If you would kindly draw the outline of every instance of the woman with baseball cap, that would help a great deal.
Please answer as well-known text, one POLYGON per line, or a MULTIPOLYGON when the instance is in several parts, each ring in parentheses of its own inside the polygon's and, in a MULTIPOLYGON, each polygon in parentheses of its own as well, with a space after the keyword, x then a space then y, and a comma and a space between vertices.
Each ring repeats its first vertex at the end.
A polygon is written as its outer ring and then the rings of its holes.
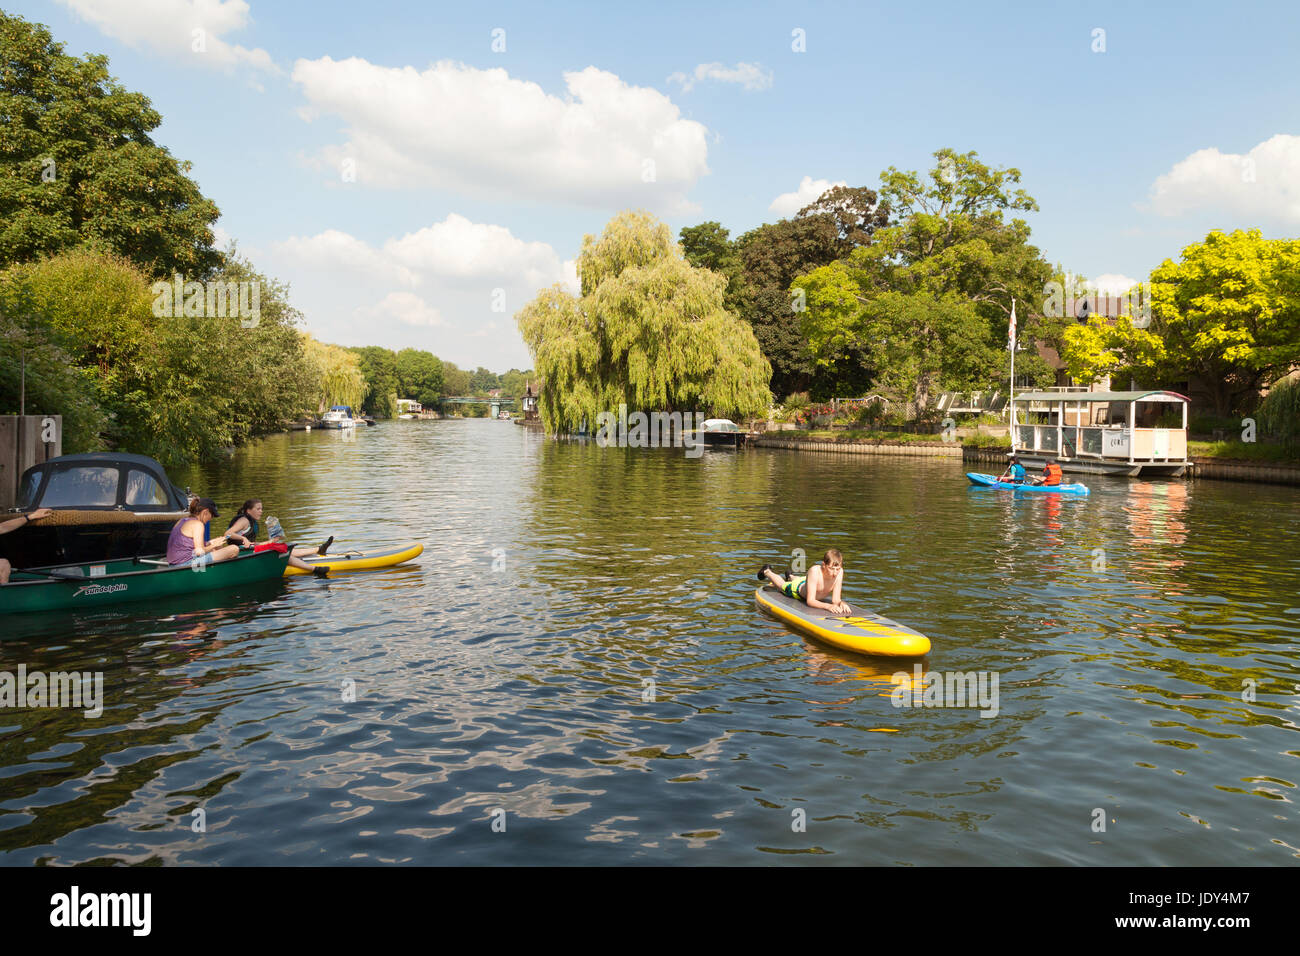
POLYGON ((239 554, 239 544, 228 544, 228 537, 244 540, 240 535, 223 536, 212 541, 206 541, 205 525, 219 515, 215 502, 209 498, 198 498, 190 502, 189 517, 178 521, 171 530, 168 541, 166 556, 170 565, 192 564, 197 567, 230 559, 239 554))

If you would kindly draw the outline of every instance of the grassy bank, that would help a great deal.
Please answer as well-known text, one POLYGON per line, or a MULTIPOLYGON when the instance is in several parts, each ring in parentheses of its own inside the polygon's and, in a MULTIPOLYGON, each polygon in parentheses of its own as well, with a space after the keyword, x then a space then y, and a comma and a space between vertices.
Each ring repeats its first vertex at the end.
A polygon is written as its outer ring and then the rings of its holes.
MULTIPOLYGON (((768 433, 763 437, 776 438, 788 438, 796 440, 843 441, 885 443, 924 444, 946 444, 941 433, 921 433, 875 429, 818 429, 820 430, 774 432, 768 433)), ((976 435, 955 438, 953 443, 983 447, 1009 447, 1006 437, 976 435)))
POLYGON ((1245 443, 1238 441, 1188 441, 1188 457, 1210 457, 1215 459, 1283 464, 1300 465, 1300 451, 1288 449, 1280 445, 1256 443, 1245 443))

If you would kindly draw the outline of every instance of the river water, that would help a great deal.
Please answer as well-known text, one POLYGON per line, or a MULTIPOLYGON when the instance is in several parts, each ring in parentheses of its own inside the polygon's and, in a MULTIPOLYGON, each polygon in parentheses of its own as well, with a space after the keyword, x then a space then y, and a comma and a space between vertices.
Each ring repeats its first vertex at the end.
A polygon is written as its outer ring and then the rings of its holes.
POLYGON ((172 475, 232 511, 255 495, 298 542, 336 535, 335 551, 420 540, 426 549, 416 564, 322 581, 311 578, 90 618, 0 619, 0 670, 102 671, 106 707, 96 720, 72 710, 0 710, 0 859, 3 863, 406 864, 1292 864, 1300 857, 1295 805, 1300 774, 1300 490, 1260 485, 1084 477, 1094 493, 1078 500, 970 488, 953 461, 752 450, 684 453, 553 442, 526 428, 489 420, 386 422, 352 436, 320 432, 276 436, 241 451, 228 463, 172 475), (934 641, 911 707, 898 707, 900 662, 838 653, 799 637, 754 608, 755 569, 803 549, 814 562, 828 546, 844 552, 847 598, 920 630, 934 641), (929 706, 921 689, 957 671, 997 684, 996 706, 929 706))

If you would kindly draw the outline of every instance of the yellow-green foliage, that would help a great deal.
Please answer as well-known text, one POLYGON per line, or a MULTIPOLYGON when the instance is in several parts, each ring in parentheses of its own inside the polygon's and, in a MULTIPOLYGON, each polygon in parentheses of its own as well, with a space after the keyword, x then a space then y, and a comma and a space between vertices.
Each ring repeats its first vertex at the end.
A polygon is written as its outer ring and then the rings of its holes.
POLYGON ((356 354, 348 349, 320 342, 304 333, 302 338, 305 355, 314 372, 315 390, 312 403, 319 414, 334 405, 349 405, 359 412, 365 392, 366 385, 356 354))
POLYGON ((535 370, 545 383, 539 406, 546 429, 551 432, 576 431, 584 421, 593 428, 598 414, 626 404, 630 411, 708 411, 718 415, 743 416, 763 413, 772 400, 767 384, 772 372, 749 326, 723 308, 726 278, 688 264, 666 226, 644 212, 625 212, 612 219, 600 237, 585 236, 578 264, 582 295, 577 298, 558 285, 542 291, 516 317, 522 336, 536 358, 535 370))
POLYGON ((1089 382, 1126 367, 1152 385, 1194 378, 1211 391, 1215 413, 1222 415, 1249 402, 1262 384, 1283 374, 1300 361, 1300 239, 1265 240, 1259 230, 1224 232, 1215 230, 1202 242, 1185 247, 1178 263, 1166 259, 1151 275, 1151 323, 1148 330, 1136 329, 1123 319, 1111 325, 1099 318, 1067 331, 1062 356, 1072 377, 1089 382))

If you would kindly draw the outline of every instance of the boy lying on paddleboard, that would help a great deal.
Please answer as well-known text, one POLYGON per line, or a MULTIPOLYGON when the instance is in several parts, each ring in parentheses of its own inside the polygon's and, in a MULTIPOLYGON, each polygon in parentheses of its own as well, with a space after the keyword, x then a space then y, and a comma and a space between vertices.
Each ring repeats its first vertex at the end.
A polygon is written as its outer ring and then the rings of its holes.
POLYGON ((821 562, 811 567, 806 575, 792 575, 788 581, 772 570, 770 565, 764 565, 757 575, 759 581, 767 581, 791 598, 803 601, 810 607, 824 609, 838 615, 849 615, 853 613, 851 608, 841 600, 841 589, 843 577, 843 562, 841 553, 836 549, 828 549, 821 562))

